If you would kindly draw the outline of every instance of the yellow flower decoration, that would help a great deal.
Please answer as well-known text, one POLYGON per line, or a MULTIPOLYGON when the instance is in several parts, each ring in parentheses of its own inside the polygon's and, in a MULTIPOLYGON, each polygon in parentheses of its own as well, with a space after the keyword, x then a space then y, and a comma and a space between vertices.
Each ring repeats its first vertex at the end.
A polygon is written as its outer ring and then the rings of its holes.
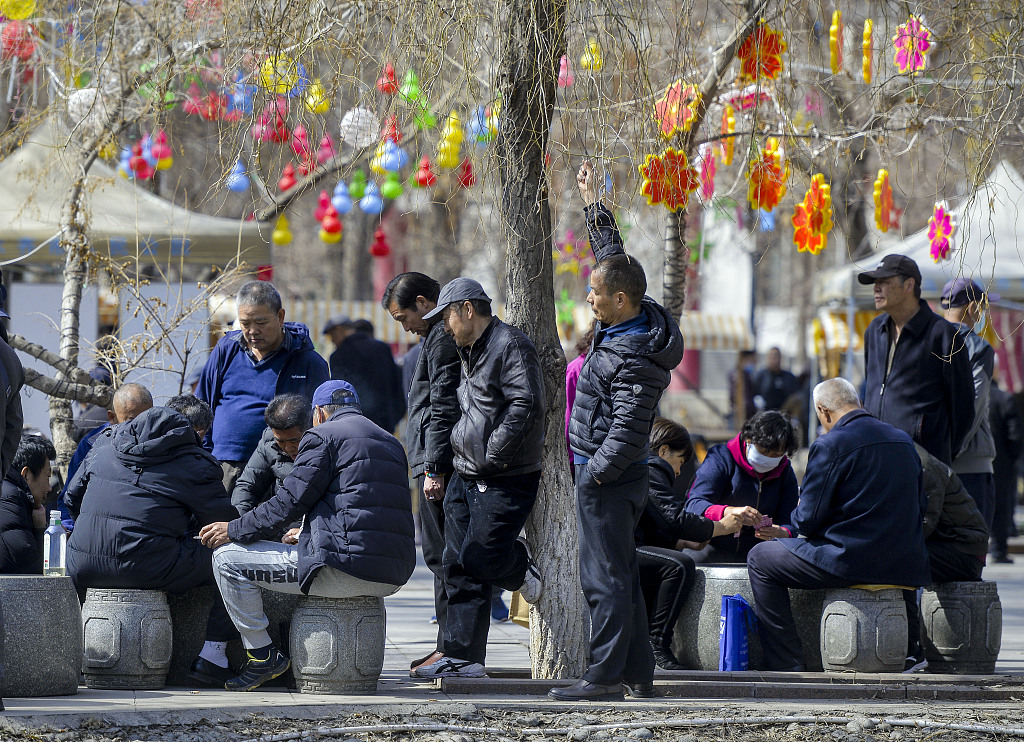
POLYGON ((875 211, 875 222, 878 229, 884 233, 888 231, 891 225, 891 216, 893 208, 893 191, 890 183, 889 174, 886 169, 880 169, 873 187, 875 211))
POLYGON ((844 26, 841 11, 837 9, 834 11, 830 28, 829 37, 830 61, 832 74, 837 74, 842 69, 843 63, 843 48, 842 50, 844 26))
MULTIPOLYGON (((721 131, 723 135, 734 135, 736 128, 736 122, 735 111, 731 105, 726 105, 723 110, 721 131)), ((735 140, 735 136, 727 136, 721 140, 722 150, 722 164, 725 166, 730 166, 734 156, 735 140)))
POLYGON ((873 49, 874 45, 873 38, 873 19, 866 19, 864 24, 863 39, 863 59, 862 63, 863 71, 864 82, 871 85, 873 69, 873 49))
POLYGON ((644 163, 638 168, 643 181, 641 192, 651 206, 660 203, 672 212, 686 206, 688 195, 699 187, 699 179, 696 170, 690 166, 685 152, 679 151, 669 148, 660 157, 649 153, 645 158, 644 163))
POLYGON ((771 136, 758 157, 750 163, 748 174, 748 199, 752 208, 770 211, 777 206, 786 192, 786 185, 790 172, 789 164, 782 161, 778 140, 771 136))
POLYGON ((806 251, 816 255, 827 246, 827 236, 833 225, 832 216, 832 202, 829 184, 825 183, 823 173, 812 176, 811 184, 802 202, 796 206, 792 220, 794 228, 794 243, 800 252, 806 251))

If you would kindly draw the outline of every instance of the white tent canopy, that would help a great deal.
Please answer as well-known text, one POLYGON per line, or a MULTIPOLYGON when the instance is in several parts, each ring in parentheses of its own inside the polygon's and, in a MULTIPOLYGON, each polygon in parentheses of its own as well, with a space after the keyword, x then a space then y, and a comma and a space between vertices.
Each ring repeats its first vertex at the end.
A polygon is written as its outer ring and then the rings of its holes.
POLYGON ((956 277, 966 277, 1012 301, 1024 301, 1024 179, 1009 163, 1002 161, 996 165, 989 177, 974 193, 952 211, 956 225, 952 238, 952 249, 948 259, 935 263, 931 256, 926 228, 898 242, 890 242, 868 258, 820 273, 815 283, 815 300, 818 305, 844 305, 853 297, 854 305, 871 305, 872 288, 858 285, 857 273, 873 269, 884 254, 904 254, 915 260, 922 273, 922 293, 925 298, 938 299, 945 282, 956 277))
MULTIPOLYGON (((184 262, 224 265, 237 257, 253 266, 270 263, 270 225, 234 218, 222 218, 191 211, 164 199, 123 178, 104 162, 98 161, 91 167, 85 193, 89 235, 93 250, 107 254, 115 260, 140 258, 146 262, 184 262)), ((10 260, 28 252, 58 232, 62 210, 74 181, 82 175, 72 172, 72 164, 66 154, 66 144, 73 135, 51 117, 35 129, 20 147, 0 161, 0 260, 10 260)), ((51 265, 60 252, 55 243, 31 256, 26 262, 51 265)))

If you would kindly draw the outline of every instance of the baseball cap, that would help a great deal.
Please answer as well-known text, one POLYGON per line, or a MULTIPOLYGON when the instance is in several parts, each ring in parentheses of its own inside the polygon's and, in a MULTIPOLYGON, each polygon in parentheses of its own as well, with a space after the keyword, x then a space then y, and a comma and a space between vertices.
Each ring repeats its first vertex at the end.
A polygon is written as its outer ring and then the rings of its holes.
POLYGON ((468 277, 458 277, 446 284, 441 290, 436 307, 423 316, 424 321, 440 315, 446 307, 453 303, 469 300, 482 300, 490 303, 491 299, 487 295, 479 282, 468 277))
POLYGON ((941 296, 941 303, 944 308, 965 306, 972 301, 980 301, 986 294, 990 302, 997 301, 1001 298, 999 294, 984 291, 981 286, 972 280, 962 277, 949 280, 943 288, 941 296))
POLYGON ((349 382, 342 380, 328 380, 317 387, 313 395, 312 402, 313 407, 329 405, 360 405, 359 397, 354 388, 349 382))
POLYGON ((920 288, 922 278, 920 271, 915 261, 904 255, 895 254, 884 256, 874 270, 858 273, 858 283, 865 285, 872 284, 877 280, 897 276, 901 276, 914 279, 920 288))
POLYGON ((348 315, 340 314, 330 318, 324 326, 322 330, 322 334, 326 334, 336 327, 344 327, 351 326, 352 322, 348 315))

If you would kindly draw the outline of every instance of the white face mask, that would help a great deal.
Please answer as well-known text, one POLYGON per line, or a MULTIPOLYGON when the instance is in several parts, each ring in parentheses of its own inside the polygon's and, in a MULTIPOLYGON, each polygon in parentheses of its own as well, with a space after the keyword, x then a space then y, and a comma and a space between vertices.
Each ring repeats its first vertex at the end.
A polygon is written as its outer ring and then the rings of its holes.
POLYGON ((751 467, 758 473, 766 473, 777 467, 785 456, 771 457, 762 454, 752 443, 747 443, 746 448, 746 458, 751 467))
POLYGON ((973 331, 980 336, 983 332, 985 328, 986 324, 986 316, 983 312, 980 318, 977 323, 972 327, 973 331))

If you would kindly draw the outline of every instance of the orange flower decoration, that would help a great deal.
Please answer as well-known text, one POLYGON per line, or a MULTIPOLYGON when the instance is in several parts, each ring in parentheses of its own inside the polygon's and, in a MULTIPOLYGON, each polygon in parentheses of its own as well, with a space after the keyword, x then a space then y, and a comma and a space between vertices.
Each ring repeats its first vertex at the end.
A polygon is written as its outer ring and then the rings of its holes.
POLYGON ((891 217, 894 205, 893 196, 893 190, 891 186, 888 171, 881 168, 874 183, 875 224, 882 233, 888 232, 891 225, 891 217))
POLYGON ((781 31, 774 30, 762 21, 750 36, 745 39, 737 52, 737 56, 741 61, 741 75, 743 79, 755 81, 760 78, 771 79, 777 78, 782 69, 782 54, 786 51, 787 47, 781 31))
MULTIPOLYGON (((731 135, 735 133, 736 127, 736 122, 735 111, 731 105, 726 105, 723 111, 721 131, 723 135, 731 135)), ((721 140, 722 150, 722 163, 725 167, 731 165, 733 159, 735 143, 735 137, 731 136, 727 136, 721 140)))
POLYGON ((690 193, 697 189, 700 183, 696 170, 690 166, 686 154, 669 148, 660 157, 649 153, 638 169, 643 181, 641 192, 652 206, 659 203, 671 211, 675 211, 685 206, 690 193))
POLYGON ((748 199, 752 208, 770 211, 777 206, 786 192, 786 185, 790 172, 789 164, 782 161, 781 153, 778 152, 779 141, 771 136, 758 157, 750 163, 748 175, 748 199))
POLYGON ((841 11, 837 9, 833 13, 829 36, 830 62, 831 72, 836 75, 843 68, 843 40, 844 26, 841 11))
POLYGON ((827 244, 827 236, 833 225, 832 214, 832 202, 829 184, 825 183, 823 175, 819 173, 812 176, 811 185, 802 202, 796 206, 792 220, 794 228, 794 243, 800 252, 806 251, 816 256, 827 244))
POLYGON ((689 131, 697 115, 697 108, 701 97, 693 84, 684 85, 682 80, 678 80, 666 89, 666 94, 655 102, 655 117, 659 124, 660 132, 663 138, 670 139, 677 131, 689 131))

